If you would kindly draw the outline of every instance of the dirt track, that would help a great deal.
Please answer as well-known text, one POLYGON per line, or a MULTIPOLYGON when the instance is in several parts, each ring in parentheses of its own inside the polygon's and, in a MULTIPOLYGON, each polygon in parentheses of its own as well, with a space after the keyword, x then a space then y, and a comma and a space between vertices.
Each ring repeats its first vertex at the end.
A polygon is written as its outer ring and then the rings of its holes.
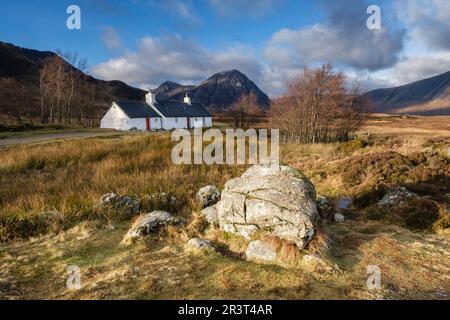
POLYGON ((96 137, 112 136, 124 134, 119 132, 113 131, 107 131, 105 132, 72 132, 50 133, 39 133, 28 136, 16 136, 0 139, 0 148, 9 146, 35 143, 39 143, 56 140, 65 139, 96 137))

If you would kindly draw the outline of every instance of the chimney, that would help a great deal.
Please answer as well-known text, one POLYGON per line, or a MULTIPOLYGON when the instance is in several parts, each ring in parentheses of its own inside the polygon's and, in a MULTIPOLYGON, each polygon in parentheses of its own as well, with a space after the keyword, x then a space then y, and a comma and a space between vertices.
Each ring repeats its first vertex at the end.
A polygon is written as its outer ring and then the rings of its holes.
POLYGON ((154 93, 151 92, 153 91, 149 91, 146 95, 145 97, 146 99, 146 103, 152 105, 155 103, 156 103, 156 98, 154 93))
POLYGON ((184 98, 184 103, 190 105, 191 105, 191 99, 187 93, 186 92, 186 96, 184 98))

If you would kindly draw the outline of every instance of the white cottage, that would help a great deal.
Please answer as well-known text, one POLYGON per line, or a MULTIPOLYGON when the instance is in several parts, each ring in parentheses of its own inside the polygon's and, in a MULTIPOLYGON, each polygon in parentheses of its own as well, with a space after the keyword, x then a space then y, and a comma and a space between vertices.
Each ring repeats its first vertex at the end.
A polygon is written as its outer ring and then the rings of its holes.
POLYGON ((184 129, 212 127, 212 115, 200 104, 192 103, 190 98, 186 95, 184 102, 172 101, 156 101, 155 96, 151 91, 146 96, 146 102, 142 102, 122 100, 113 102, 110 108, 101 120, 101 128, 121 130, 129 130, 135 128, 139 130, 145 130, 149 131, 156 130, 168 130, 186 128, 184 129))

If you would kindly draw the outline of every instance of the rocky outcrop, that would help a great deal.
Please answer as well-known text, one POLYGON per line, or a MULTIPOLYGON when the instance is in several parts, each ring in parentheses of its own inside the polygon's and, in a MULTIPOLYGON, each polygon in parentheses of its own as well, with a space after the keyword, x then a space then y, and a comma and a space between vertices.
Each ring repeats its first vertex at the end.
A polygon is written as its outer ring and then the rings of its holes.
POLYGON ((263 166, 257 165, 248 169, 241 177, 230 180, 226 183, 220 200, 217 204, 217 210, 218 224, 222 230, 241 236, 249 240, 257 232, 263 235, 272 235, 296 244, 300 250, 304 248, 314 235, 318 216, 315 189, 311 182, 297 170, 286 166, 263 166))
POLYGON ((124 244, 130 244, 134 241, 141 238, 154 234, 158 232, 164 227, 169 225, 173 225, 181 222, 171 214, 167 212, 163 211, 155 211, 150 213, 140 216, 134 223, 127 233, 122 242, 124 244))
POLYGON ((197 193, 196 197, 199 202, 202 206, 204 208, 211 206, 217 203, 220 199, 221 195, 220 191, 216 186, 212 185, 208 185, 200 189, 197 193))
POLYGON ((125 215, 130 216, 135 215, 139 213, 141 204, 140 200, 134 197, 124 195, 120 195, 115 193, 110 193, 102 196, 99 203, 99 207, 102 209, 108 209, 112 210, 119 211, 125 215))
POLYGON ((416 194, 408 190, 404 187, 398 187, 394 189, 387 192, 383 198, 377 204, 379 208, 387 209, 400 206, 406 203, 408 200, 413 198, 417 196, 416 194))

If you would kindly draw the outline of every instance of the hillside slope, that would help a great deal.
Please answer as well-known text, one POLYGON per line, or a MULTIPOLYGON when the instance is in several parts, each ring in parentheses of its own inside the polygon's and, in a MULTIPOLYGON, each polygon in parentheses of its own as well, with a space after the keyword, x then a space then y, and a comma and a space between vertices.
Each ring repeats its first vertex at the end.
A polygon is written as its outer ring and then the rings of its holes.
MULTIPOLYGON (((16 106, 13 112, 20 116, 24 111, 23 109, 27 108, 26 112, 32 116, 36 116, 39 112, 39 74, 45 60, 52 58, 60 59, 56 53, 48 51, 41 51, 22 48, 8 43, 0 42, 0 79, 12 78, 25 89, 29 96, 29 106, 16 106)), ((80 80, 79 85, 90 88, 95 94, 94 110, 91 111, 90 117, 100 117, 109 106, 112 100, 119 99, 142 100, 144 97, 145 91, 129 86, 123 82, 119 81, 107 81, 99 80, 82 72, 63 60, 63 65, 65 70, 73 70, 80 80)), ((8 96, 10 88, 5 88, 0 85, 0 96, 8 96)), ((4 114, 9 106, 6 104, 0 104, 0 114, 4 114)))
POLYGON ((377 112, 397 114, 437 115, 450 115, 450 71, 443 74, 398 87, 373 90, 367 93, 367 95, 373 104, 377 112))

